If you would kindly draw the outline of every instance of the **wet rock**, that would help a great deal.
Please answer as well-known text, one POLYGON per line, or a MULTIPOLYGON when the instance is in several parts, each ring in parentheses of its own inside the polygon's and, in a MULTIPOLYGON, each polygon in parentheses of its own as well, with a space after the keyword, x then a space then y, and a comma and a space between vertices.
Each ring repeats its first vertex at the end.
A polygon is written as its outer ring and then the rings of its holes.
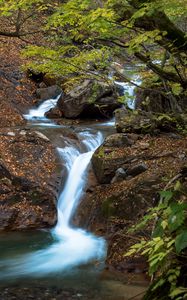
POLYGON ((58 86, 57 85, 53 85, 45 88, 38 88, 36 91, 36 93, 37 97, 43 100, 51 99, 55 98, 60 94, 62 93, 62 89, 58 86))
POLYGON ((107 84, 103 82, 98 82, 89 80, 85 80, 81 85, 77 86, 67 93, 61 96, 58 101, 57 105, 58 107, 66 118, 76 118, 80 117, 93 118, 106 118, 112 116, 115 109, 120 107, 122 105, 117 101, 118 95, 114 86, 107 84))
POLYGON ((0 231, 5 230, 20 230, 25 229, 51 227, 56 223, 57 214, 56 207, 56 199, 58 191, 58 186, 56 164, 56 158, 54 150, 48 139, 39 132, 34 132, 28 129, 23 136, 19 130, 14 130, 14 136, 7 136, 8 129, 4 129, 4 131, 0 141, 0 154, 1 158, 0 165, 0 188, 1 192, 0 201, 0 231))
POLYGON ((63 115, 62 111, 57 107, 53 107, 55 108, 51 108, 50 110, 45 113, 45 116, 48 118, 53 119, 57 119, 62 117, 63 115))

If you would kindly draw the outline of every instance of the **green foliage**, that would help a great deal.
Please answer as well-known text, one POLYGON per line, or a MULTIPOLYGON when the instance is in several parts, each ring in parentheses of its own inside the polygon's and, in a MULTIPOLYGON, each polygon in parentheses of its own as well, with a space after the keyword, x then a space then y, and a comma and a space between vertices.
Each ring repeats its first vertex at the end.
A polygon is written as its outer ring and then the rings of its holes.
MULTIPOLYGON (((181 1, 173 0, 164 2, 160 0, 152 1, 138 1, 135 9, 134 1, 116 0, 97 1, 85 0, 70 0, 58 4, 49 17, 46 23, 45 30, 51 31, 50 38, 52 42, 52 49, 40 47, 36 49, 29 47, 25 53, 28 57, 32 59, 31 67, 35 69, 57 77, 64 76, 73 83, 82 80, 82 77, 97 77, 99 73, 106 78, 111 67, 111 61, 115 61, 116 57, 124 57, 124 52, 133 55, 140 52, 149 60, 145 65, 162 79, 162 68, 158 69, 161 63, 156 62, 164 52, 165 42, 168 34, 167 29, 167 25, 153 28, 148 26, 145 28, 139 26, 139 19, 146 18, 154 17, 156 13, 164 11, 169 17, 173 17, 174 12, 181 16, 185 14, 186 5, 181 1), (157 68, 153 67, 157 64, 157 68)), ((164 65, 164 73, 175 73, 175 79, 170 81, 170 77, 168 77, 170 93, 178 97, 183 91, 182 85, 179 82, 181 78, 185 80, 183 66, 179 65, 186 56, 181 59, 177 53, 172 52, 164 65), (173 62, 168 61, 173 58, 173 62)), ((168 40, 166 47, 173 48, 172 40, 168 40)), ((149 76, 150 81, 154 81, 154 76, 149 76)), ((45 5, 50 1, 44 1, 45 5)))
POLYGON ((187 231, 185 231, 187 230, 183 231, 178 235, 177 236, 175 242, 176 252, 179 253, 184 249, 187 247, 187 231))
POLYGON ((89 77, 99 80, 103 79, 107 80, 103 73, 100 74, 98 71, 102 71, 105 67, 109 58, 109 54, 104 47, 99 49, 93 49, 89 51, 87 49, 79 50, 79 48, 71 44, 69 45, 61 46, 56 49, 49 49, 51 48, 32 46, 28 47, 26 51, 24 49, 23 54, 24 56, 36 58, 33 60, 24 67, 31 68, 37 71, 45 73, 56 78, 60 77, 66 77, 67 80, 69 76, 68 84, 66 88, 68 89, 78 81, 78 82, 89 77))
POLYGON ((154 280, 148 293, 152 293, 152 300, 160 299, 159 293, 160 287, 165 286, 170 287, 165 290, 167 299, 184 299, 187 295, 187 288, 181 284, 183 284, 182 278, 183 274, 183 265, 186 261, 187 237, 187 227, 186 223, 187 219, 187 203, 184 202, 185 196, 180 182, 177 182, 173 190, 164 191, 160 192, 160 201, 158 205, 150 210, 138 224, 130 231, 139 230, 151 223, 155 223, 151 238, 148 240, 142 239, 140 243, 133 245, 125 255, 126 256, 138 254, 145 256, 149 264, 149 275, 154 276, 154 280))
MULTIPOLYGON (((129 53, 131 62, 134 55, 134 62, 137 63, 137 58, 141 60, 144 66, 141 66, 141 73, 148 73, 147 68, 152 71, 148 75, 150 83, 155 81, 155 77, 161 79, 160 82, 164 82, 165 92, 175 98, 179 97, 185 93, 186 87, 186 60, 187 62, 186 51, 179 50, 187 44, 187 40, 183 32, 177 28, 175 23, 187 16, 187 8, 186 1, 178 0, 168 0, 164 1, 158 0, 134 0, 130 1, 124 0, 108 0, 104 1, 80 0, 54 1, 48 0, 23 0, 19 1, 13 0, 0 0, 0 17, 5 18, 11 17, 15 28, 14 33, 19 37, 26 33, 30 35, 30 32, 25 32, 25 22, 34 16, 42 19, 41 29, 45 37, 40 43, 41 47, 29 47, 24 53, 31 61, 29 67, 59 78, 65 77, 69 81, 68 88, 72 85, 85 78, 91 77, 99 80, 100 76, 107 78, 111 70, 111 62, 120 59, 129 61, 129 53), (169 24, 169 17, 173 24, 169 24), (170 52, 169 56, 164 54, 170 52), (159 16, 164 19, 159 20, 159 16)), ((33 28, 33 24, 28 28, 33 28)), ((12 27, 10 31, 12 34, 12 27)))
POLYGON ((180 95, 183 90, 183 89, 180 83, 173 83, 172 82, 171 87, 173 94, 177 96, 180 95))
POLYGON ((26 10, 30 9, 35 6, 38 10, 42 10, 47 8, 50 4, 48 2, 47 4, 45 0, 23 0, 19 1, 13 0, 1 0, 0 3, 0 16, 5 16, 7 17, 12 15, 17 11, 20 9, 22 10, 26 10))

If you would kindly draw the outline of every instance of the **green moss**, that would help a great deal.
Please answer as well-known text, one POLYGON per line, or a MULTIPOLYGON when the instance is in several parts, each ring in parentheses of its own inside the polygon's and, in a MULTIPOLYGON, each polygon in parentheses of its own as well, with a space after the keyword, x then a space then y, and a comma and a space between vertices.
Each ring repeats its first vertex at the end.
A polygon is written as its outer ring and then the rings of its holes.
POLYGON ((99 90, 99 86, 95 81, 92 86, 91 95, 89 97, 88 101, 90 104, 94 104, 98 96, 99 90))
POLYGON ((105 154, 104 152, 104 148, 101 146, 98 150, 98 151, 95 155, 99 157, 100 158, 104 158, 105 154))
POLYGON ((102 209, 102 214, 106 217, 110 217, 115 215, 116 213, 116 209, 114 204, 115 200, 116 199, 112 197, 110 198, 109 198, 103 201, 101 209, 102 209))

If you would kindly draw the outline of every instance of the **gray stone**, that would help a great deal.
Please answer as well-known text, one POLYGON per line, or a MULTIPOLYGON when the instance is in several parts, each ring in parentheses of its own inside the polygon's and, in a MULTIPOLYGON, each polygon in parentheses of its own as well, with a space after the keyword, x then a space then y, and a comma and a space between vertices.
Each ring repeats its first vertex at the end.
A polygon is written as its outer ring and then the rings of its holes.
POLYGON ((148 169, 146 165, 143 163, 141 163, 137 165, 131 167, 126 170, 126 175, 129 176, 134 177, 144 172, 148 169))
POLYGON ((117 134, 113 134, 107 137, 104 143, 104 146, 111 147, 118 147, 131 146, 134 142, 130 139, 129 139, 127 135, 123 133, 115 133, 117 134))
POLYGON ((115 109, 121 107, 121 105, 118 101, 118 94, 114 86, 110 85, 105 82, 99 82, 91 80, 86 80, 79 85, 75 87, 70 91, 59 98, 57 105, 58 107, 66 118, 76 118, 80 117, 95 118, 104 118, 111 117, 115 109))
POLYGON ((111 183, 119 182, 123 180, 127 177, 127 175, 124 169, 122 168, 118 168, 115 173, 115 175, 112 180, 111 183))
POLYGON ((62 93, 62 89, 58 86, 57 85, 53 85, 45 88, 38 88, 36 91, 36 93, 37 97, 43 100, 51 99, 55 98, 60 94, 62 93))

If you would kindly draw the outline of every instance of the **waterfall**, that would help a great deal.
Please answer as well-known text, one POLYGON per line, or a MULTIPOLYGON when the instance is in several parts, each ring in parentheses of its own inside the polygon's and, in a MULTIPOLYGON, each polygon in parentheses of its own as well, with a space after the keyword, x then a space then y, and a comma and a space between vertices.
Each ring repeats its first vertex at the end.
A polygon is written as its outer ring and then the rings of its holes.
POLYGON ((3 270, 3 274, 0 273, 4 278, 9 277, 20 277, 26 275, 37 277, 43 276, 47 274, 58 272, 67 271, 78 266, 89 262, 93 260, 100 260, 104 259, 106 250, 105 240, 79 228, 73 228, 70 223, 71 218, 81 198, 86 182, 86 177, 89 163, 95 150, 102 142, 103 138, 101 132, 93 133, 88 130, 79 134, 81 142, 86 149, 85 153, 82 153, 71 145, 69 145, 64 148, 58 148, 58 151, 61 157, 65 162, 68 173, 64 188, 58 199, 58 221, 56 226, 50 231, 55 240, 51 245, 44 249, 16 257, 16 259, 9 259, 0 264, 3 270))
POLYGON ((59 98, 60 98, 61 94, 56 97, 56 98, 47 100, 42 103, 41 104, 38 108, 30 109, 28 114, 26 114, 24 115, 25 119, 29 120, 38 119, 47 120, 47 118, 45 118, 45 112, 49 111, 51 108, 55 107, 57 103, 59 98))
MULTIPOLYGON (((91 158, 94 152, 97 148, 102 143, 103 139, 101 132, 87 128, 81 129, 78 135, 80 141, 81 147, 76 146, 67 141, 65 148, 56 148, 65 166, 68 173, 63 190, 59 196, 57 209, 58 211, 58 220, 56 225, 50 232, 53 242, 48 246, 42 249, 23 254, 18 255, 14 258, 8 258, 0 261, 0 265, 1 269, 0 274, 1 278, 20 277, 26 276, 38 277, 53 273, 63 272, 74 269, 80 265, 85 264, 94 260, 103 261, 106 255, 106 244, 104 239, 96 236, 82 229, 71 226, 71 219, 76 209, 83 194, 86 183, 87 173, 91 158), (85 149, 82 153, 80 149, 85 149)), ((44 117, 46 111, 55 106, 60 96, 55 99, 49 99, 42 103, 38 108, 32 109, 24 117, 29 120, 34 121, 35 119, 47 122, 48 123, 41 123, 42 126, 46 124, 52 127, 57 126, 44 117)), ((101 125, 114 126, 114 120, 102 123, 101 125)))
MULTIPOLYGON (((85 132, 86 139, 82 141, 86 146, 89 151, 78 155, 73 162, 72 160, 72 165, 63 191, 60 196, 58 202, 58 221, 57 225, 54 230, 55 233, 62 234, 67 229, 69 225, 70 219, 76 208, 82 194, 86 181, 86 172, 88 165, 95 150, 102 142, 102 136, 99 131, 96 136, 94 136, 87 132, 85 132)), ((61 155, 63 155, 62 152, 67 156, 67 149, 60 149, 61 155)), ((71 149, 72 155, 73 157, 75 154, 74 149, 71 149)), ((68 160, 67 164, 69 164, 71 160, 68 160)), ((79 134, 82 135, 84 134, 79 134)))

